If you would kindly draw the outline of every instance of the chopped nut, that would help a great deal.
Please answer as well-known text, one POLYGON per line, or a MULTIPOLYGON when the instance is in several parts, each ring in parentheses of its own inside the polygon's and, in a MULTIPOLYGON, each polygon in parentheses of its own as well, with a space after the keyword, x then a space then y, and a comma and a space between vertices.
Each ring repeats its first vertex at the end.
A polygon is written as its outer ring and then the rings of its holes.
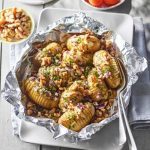
POLYGON ((29 115, 29 116, 33 115, 33 110, 29 110, 31 109, 27 110, 27 115, 29 115))
POLYGON ((17 41, 25 38, 29 35, 31 31, 32 23, 30 17, 21 9, 19 9, 15 7, 16 8, 12 8, 4 10, 0 13, 0 37, 6 40, 7 41, 17 41), (15 33, 11 30, 9 29, 13 29, 15 32, 15 33))

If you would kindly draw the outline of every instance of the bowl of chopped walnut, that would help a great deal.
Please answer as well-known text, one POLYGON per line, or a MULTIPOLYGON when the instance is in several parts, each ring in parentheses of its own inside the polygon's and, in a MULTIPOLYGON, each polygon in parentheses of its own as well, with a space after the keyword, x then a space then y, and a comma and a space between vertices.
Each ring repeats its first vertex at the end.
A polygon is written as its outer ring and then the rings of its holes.
POLYGON ((16 8, 10 8, 4 9, 1 11, 0 12, 0 41, 3 42, 7 43, 16 44, 20 43, 28 39, 32 34, 34 30, 34 21, 32 16, 27 12, 21 8, 16 8))

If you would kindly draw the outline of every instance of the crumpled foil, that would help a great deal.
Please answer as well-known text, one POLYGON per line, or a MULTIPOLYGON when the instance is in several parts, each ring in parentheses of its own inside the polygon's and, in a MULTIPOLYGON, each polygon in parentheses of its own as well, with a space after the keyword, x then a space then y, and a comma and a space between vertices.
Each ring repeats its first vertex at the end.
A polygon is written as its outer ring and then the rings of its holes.
POLYGON ((16 116, 23 120, 31 122, 44 127, 48 129, 52 133, 54 138, 58 138, 62 136, 67 140, 74 143, 80 141, 90 139, 92 135, 98 131, 104 126, 112 121, 118 117, 118 113, 113 114, 111 117, 107 118, 102 121, 98 123, 93 123, 85 127, 79 132, 75 132, 68 129, 56 123, 53 119, 37 118, 25 115, 25 109, 21 101, 21 94, 22 96, 21 90, 19 86, 19 82, 30 72, 29 67, 29 55, 33 51, 32 44, 38 41, 44 41, 49 38, 55 40, 59 37, 54 29, 54 28, 60 31, 67 32, 80 32, 86 28, 87 28, 94 32, 95 34, 100 35, 105 32, 109 32, 109 39, 116 45, 119 50, 127 72, 128 76, 128 81, 127 86, 123 94, 126 106, 128 106, 131 93, 131 87, 138 79, 137 73, 144 71, 147 67, 147 63, 146 59, 138 55, 133 47, 123 40, 121 36, 108 29, 101 23, 87 16, 83 13, 76 13, 76 14, 61 19, 48 26, 46 31, 44 31, 37 33, 28 41, 23 49, 23 53, 21 57, 6 77, 4 88, 2 92, 2 97, 7 101, 14 106, 14 111, 16 116))

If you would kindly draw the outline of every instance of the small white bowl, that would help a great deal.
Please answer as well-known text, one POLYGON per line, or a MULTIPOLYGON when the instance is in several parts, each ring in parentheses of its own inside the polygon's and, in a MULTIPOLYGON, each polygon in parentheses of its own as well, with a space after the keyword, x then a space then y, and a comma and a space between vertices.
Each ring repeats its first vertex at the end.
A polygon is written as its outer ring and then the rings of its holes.
POLYGON ((115 8, 119 6, 125 2, 125 0, 119 0, 121 1, 116 4, 111 6, 105 7, 97 7, 93 6, 84 0, 81 0, 84 4, 96 10, 107 10, 115 8))
MULTIPOLYGON (((25 38, 17 41, 11 42, 7 41, 2 38, 0 38, 0 42, 6 43, 9 44, 18 44, 24 42, 30 38, 34 31, 35 27, 35 23, 33 18, 32 15, 23 9, 21 8, 30 18, 32 23, 31 31, 29 35, 27 35, 29 36, 25 38)), ((11 9, 14 7, 10 8, 7 8, 0 11, 0 13, 5 10, 11 9)), ((18 8, 18 7, 17 6, 17 8, 18 8)))

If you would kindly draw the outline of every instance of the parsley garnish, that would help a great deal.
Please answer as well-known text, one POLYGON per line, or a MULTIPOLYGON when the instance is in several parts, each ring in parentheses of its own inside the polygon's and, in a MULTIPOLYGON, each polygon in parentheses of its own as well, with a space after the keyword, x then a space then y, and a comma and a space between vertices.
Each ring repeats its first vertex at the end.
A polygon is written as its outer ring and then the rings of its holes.
POLYGON ((97 71, 95 71, 94 74, 98 79, 99 75, 97 71))
POLYGON ((77 42, 79 45, 82 41, 81 37, 78 37, 77 42))
POLYGON ((53 80, 59 80, 61 78, 58 76, 54 75, 53 78, 53 80))

